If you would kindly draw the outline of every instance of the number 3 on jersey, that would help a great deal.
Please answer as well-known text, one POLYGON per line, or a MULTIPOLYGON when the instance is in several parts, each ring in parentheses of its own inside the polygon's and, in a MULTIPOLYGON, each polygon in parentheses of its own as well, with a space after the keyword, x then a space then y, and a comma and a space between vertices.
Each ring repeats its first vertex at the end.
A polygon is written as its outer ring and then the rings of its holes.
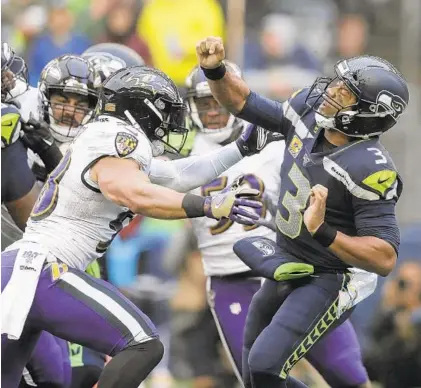
POLYGON ((48 177, 34 206, 31 213, 31 219, 36 221, 41 220, 46 217, 53 212, 57 204, 59 187, 59 183, 63 177, 65 173, 69 167, 71 160, 71 150, 68 150, 63 157, 60 162, 48 177))
POLYGON ((286 191, 282 200, 282 207, 286 209, 289 215, 287 219, 283 217, 279 208, 276 215, 276 224, 281 233, 293 239, 297 238, 300 234, 303 221, 303 215, 302 211, 306 206, 308 197, 309 197, 311 189, 309 180, 304 176, 296 164, 294 163, 288 175, 291 181, 296 188, 296 194, 292 195, 289 191, 286 191))
MULTIPOLYGON (((209 196, 213 192, 218 192, 222 190, 227 186, 228 180, 227 176, 223 176, 218 178, 203 186, 202 187, 202 196, 209 196)), ((234 222, 229 219, 225 218, 220 220, 214 225, 209 228, 212 235, 220 234, 228 230, 232 226, 234 222)), ((265 186, 262 180, 253 174, 244 175, 244 181, 248 183, 252 188, 259 190, 261 198, 263 194, 265 186)), ((260 218, 265 218, 266 214, 266 209, 264 205, 262 208, 258 210, 260 218)), ((253 226, 244 226, 244 230, 247 231, 257 228, 258 224, 253 226)))

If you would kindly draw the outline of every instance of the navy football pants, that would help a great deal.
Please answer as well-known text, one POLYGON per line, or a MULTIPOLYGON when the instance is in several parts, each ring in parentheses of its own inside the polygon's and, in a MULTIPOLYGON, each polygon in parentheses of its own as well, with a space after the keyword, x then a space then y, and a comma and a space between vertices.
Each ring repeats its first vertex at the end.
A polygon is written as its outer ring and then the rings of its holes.
POLYGON ((288 375, 291 369, 321 337, 349 317, 351 310, 337 317, 339 291, 345 287, 348 275, 337 273, 320 273, 314 276, 291 281, 277 282, 270 280, 266 280, 261 288, 255 295, 252 301, 247 318, 244 336, 243 361, 243 378, 246 388, 257 388, 306 387, 288 375))

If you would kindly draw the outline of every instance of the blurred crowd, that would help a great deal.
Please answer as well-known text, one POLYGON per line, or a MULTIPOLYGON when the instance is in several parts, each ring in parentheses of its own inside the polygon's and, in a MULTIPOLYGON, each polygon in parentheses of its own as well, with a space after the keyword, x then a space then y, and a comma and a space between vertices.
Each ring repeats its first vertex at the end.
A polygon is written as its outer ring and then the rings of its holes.
POLYGON ((52 59, 67 52, 79 54, 94 43, 107 42, 123 43, 138 52, 147 63, 163 70, 179 85, 183 85, 186 76, 196 62, 195 43, 206 35, 222 36, 228 39, 229 58, 241 65, 251 85, 267 94, 282 98, 289 95, 292 90, 310 82, 340 57, 351 57, 368 51, 372 54, 379 54, 399 65, 397 41, 400 20, 395 16, 399 10, 399 2, 391 0, 301 0, 290 1, 284 0, 241 1, 227 0, 2 0, 2 39, 9 42, 16 51, 26 59, 29 67, 31 84, 36 85, 41 68, 52 59), (237 14, 244 14, 245 36, 235 34, 239 24, 229 22, 241 20, 237 14), (244 3, 245 13, 240 7, 244 3))
MULTIPOLYGON (((368 52, 382 56, 399 66, 402 60, 398 44, 401 25, 398 16, 401 1, 395 0, 183 0, 2 0, 2 41, 6 41, 27 60, 31 85, 36 86, 41 70, 52 59, 66 53, 80 54, 93 44, 103 42, 121 43, 133 49, 143 57, 147 65, 156 67, 167 73, 182 90, 187 74, 196 64, 195 43, 206 36, 221 36, 228 41, 228 58, 240 64, 251 88, 270 97, 284 99, 298 88, 312 83, 315 77, 327 72, 338 58, 355 56, 368 52), (236 34, 237 22, 243 18, 245 34, 236 34)), ((194 388, 234 387, 236 383, 218 339, 218 335, 206 302, 205 280, 194 236, 187 221, 164 221, 138 218, 116 238, 108 253, 105 272, 110 280, 141 306, 157 325, 169 351, 152 377, 156 388, 170 387, 174 378, 180 381, 190 381, 194 388)), ((353 321, 362 345, 365 362, 371 378, 385 388, 421 387, 421 228, 419 224, 403 229, 400 265, 389 278, 380 282, 376 294, 357 308, 353 321)), ((302 362, 295 371, 302 380, 319 387, 319 379, 311 368, 302 362)), ((421 77, 421 58, 416 59, 409 81, 419 88, 421 77)))

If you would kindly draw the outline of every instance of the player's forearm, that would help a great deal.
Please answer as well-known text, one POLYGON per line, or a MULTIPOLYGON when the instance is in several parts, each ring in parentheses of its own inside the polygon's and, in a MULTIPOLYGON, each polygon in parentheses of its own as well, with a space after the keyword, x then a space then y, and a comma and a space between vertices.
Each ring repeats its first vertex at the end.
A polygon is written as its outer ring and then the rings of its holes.
POLYGON ((135 189, 127 200, 128 207, 135 213, 158 219, 178 219, 187 218, 187 215, 182 205, 185 194, 177 192, 171 189, 156 185, 152 183, 144 183, 135 189))
POLYGON ((386 276, 393 270, 396 260, 396 253, 393 247, 385 241, 373 236, 352 237, 338 231, 335 240, 329 247, 342 261, 353 266, 372 272, 376 273, 381 276, 386 276))
POLYGON ((241 160, 243 157, 235 143, 232 143, 224 147, 208 154, 191 156, 187 158, 171 161, 165 161, 158 159, 153 159, 151 165, 149 177, 151 182, 181 192, 188 192, 209 182, 216 178, 229 168, 241 160))
POLYGON ((225 76, 222 79, 214 81, 207 79, 214 97, 219 103, 221 105, 234 114, 239 113, 243 108, 250 93, 250 90, 244 80, 232 73, 226 72, 225 76))

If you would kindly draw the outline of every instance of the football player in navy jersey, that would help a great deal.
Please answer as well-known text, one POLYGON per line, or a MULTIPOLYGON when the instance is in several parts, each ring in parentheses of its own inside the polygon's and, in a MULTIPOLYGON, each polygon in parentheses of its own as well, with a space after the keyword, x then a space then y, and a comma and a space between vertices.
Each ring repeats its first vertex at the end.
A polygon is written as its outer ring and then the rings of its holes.
POLYGON ((379 136, 394 126, 409 102, 409 93, 406 81, 395 67, 383 59, 371 56, 361 56, 338 62, 334 68, 335 78, 319 77, 311 87, 297 92, 288 100, 282 103, 265 98, 251 91, 243 80, 226 71, 223 61, 225 54, 221 38, 209 37, 197 43, 198 60, 207 77, 214 97, 236 116, 270 130, 283 133, 286 145, 281 173, 281 187, 276 218, 277 242, 257 237, 240 240, 234 247, 236 254, 248 265, 267 279, 251 303, 245 331, 243 361, 243 378, 246 387, 305 387, 305 385, 289 376, 290 370, 323 336, 348 318, 355 305, 374 291, 378 275, 387 276, 395 266, 399 245, 399 230, 395 215, 395 205, 402 191, 402 181, 391 158, 379 140, 379 136))

